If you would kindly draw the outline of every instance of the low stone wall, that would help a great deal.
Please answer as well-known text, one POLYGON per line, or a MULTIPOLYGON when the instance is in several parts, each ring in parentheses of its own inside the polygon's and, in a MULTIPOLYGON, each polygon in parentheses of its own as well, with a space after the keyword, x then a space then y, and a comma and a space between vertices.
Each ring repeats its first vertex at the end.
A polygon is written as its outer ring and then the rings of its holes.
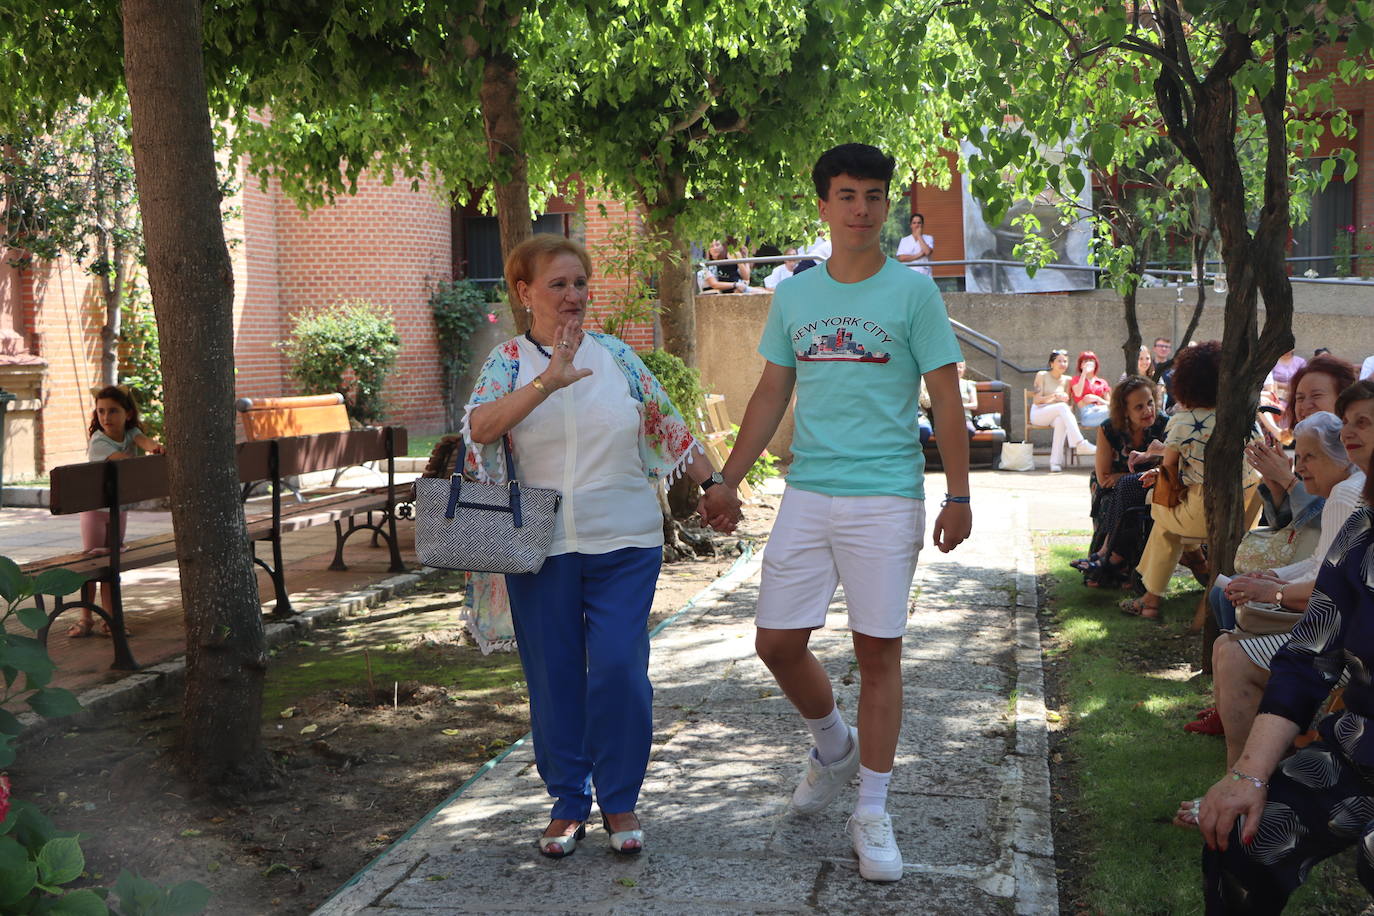
MULTIPOLYGON (((949 293, 944 296, 951 317, 1002 343, 1005 361, 1033 370, 1043 367, 1052 348, 1069 349, 1072 360, 1080 350, 1094 350, 1102 361, 1103 375, 1113 380, 1125 369, 1121 346, 1125 330, 1121 298, 1109 290, 1076 293, 1006 295, 949 293)), ((765 362, 755 351, 773 297, 769 293, 697 297, 698 359, 705 388, 724 395, 731 417, 738 424, 765 362)), ((1296 284, 1294 330, 1298 354, 1308 358, 1316 347, 1325 347, 1357 365, 1374 351, 1374 286, 1296 284)), ((1197 291, 1184 287, 1182 305, 1174 288, 1141 289, 1138 304, 1141 332, 1148 345, 1158 336, 1178 337, 1186 328, 1197 291)), ((1001 378, 1012 386, 1006 427, 1012 440, 1020 440, 1024 421, 1022 391, 1034 377, 1004 368, 1001 378)), ((1223 298, 1210 291, 1196 338, 1202 340, 1221 337, 1223 298)), ((790 407, 768 449, 784 459, 790 459, 792 417, 790 407)), ((995 378, 995 361, 964 342, 963 350, 974 375, 995 378)), ((1048 433, 1037 432, 1034 439, 1047 441, 1048 433)))

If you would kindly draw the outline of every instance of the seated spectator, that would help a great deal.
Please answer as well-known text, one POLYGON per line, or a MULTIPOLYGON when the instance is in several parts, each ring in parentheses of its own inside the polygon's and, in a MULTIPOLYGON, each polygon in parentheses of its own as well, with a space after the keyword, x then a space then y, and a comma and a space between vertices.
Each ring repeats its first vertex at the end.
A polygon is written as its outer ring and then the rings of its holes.
MULTIPOLYGON (((1136 369, 1134 374, 1154 381, 1154 364, 1149 347, 1142 344, 1138 352, 1136 369)), ((1156 382, 1155 404, 1159 413, 1165 413, 1165 389, 1161 383, 1156 382)), ((1133 373, 1125 372, 1118 379, 1118 384, 1127 378, 1133 373)))
POLYGON ((1148 493, 1141 483, 1141 474, 1163 455, 1166 418, 1158 412, 1154 382, 1144 376, 1129 376, 1111 391, 1109 418, 1097 427, 1097 445, 1093 481, 1092 517, 1094 521, 1093 551, 1086 560, 1073 564, 1084 573, 1084 582, 1091 587, 1114 587, 1131 581, 1131 571, 1139 559, 1149 532, 1148 493), (1133 514, 1142 524, 1127 525, 1128 516, 1133 514))
POLYGON ((923 234, 924 218, 921 213, 913 213, 910 220, 910 234, 905 236, 899 241, 895 259, 915 271, 931 277, 930 256, 934 250, 934 241, 931 235, 923 234))
MULTIPOLYGON (((1374 583, 1369 574, 1374 554, 1374 469, 1366 464, 1365 505, 1352 513, 1323 561, 1304 614, 1272 661, 1272 670, 1242 752, 1195 809, 1205 845, 1202 861, 1205 906, 1208 913, 1280 913, 1316 863, 1359 843, 1357 873, 1366 890, 1374 894, 1374 870, 1369 851, 1374 841, 1370 811, 1374 809, 1374 786, 1367 777, 1374 762, 1374 734, 1365 715, 1374 705, 1374 692, 1368 672, 1374 669, 1374 583), (1308 728, 1344 670, 1352 673, 1344 693, 1344 709, 1327 714, 1316 725, 1319 739, 1289 756, 1293 740, 1308 728)), ((1368 438, 1374 418, 1367 408, 1361 411, 1362 435, 1368 438)), ((1357 435, 1347 429, 1341 434, 1349 447, 1357 435)), ((1353 405, 1345 407, 1346 428, 1350 428, 1353 405)))
POLYGON ((1095 455, 1095 446, 1082 435, 1070 406, 1069 378, 1066 374, 1068 359, 1067 350, 1057 349, 1052 351, 1046 369, 1037 372, 1033 384, 1033 396, 1029 419, 1034 425, 1051 427, 1053 431, 1049 470, 1053 473, 1062 471, 1062 462, 1068 457, 1068 448, 1084 455, 1095 455))
MULTIPOLYGON (((1305 608, 1322 559, 1352 512, 1360 505, 1365 476, 1356 462, 1369 456, 1348 453, 1341 439, 1342 422, 1334 413, 1318 412, 1301 421, 1295 429, 1296 467, 1308 490, 1317 500, 1306 510, 1317 518, 1321 532, 1311 553, 1275 569, 1250 570, 1210 589, 1208 597, 1221 632, 1213 647, 1213 687, 1216 705, 1184 728, 1204 734, 1226 734, 1228 765, 1234 764, 1245 744, 1269 671, 1269 659, 1288 638, 1288 633, 1253 637, 1237 631, 1236 608, 1250 601, 1267 602, 1294 610, 1305 608)), ((1181 808, 1180 819, 1187 820, 1181 808)))
MULTIPOLYGON (((704 280, 707 288, 723 293, 744 292, 749 287, 750 265, 729 262, 720 264, 707 264, 704 280)), ((743 258, 747 256, 742 250, 731 252, 723 240, 715 239, 710 243, 707 253, 707 261, 723 261, 729 257, 743 258)))
MULTIPOLYGON (((956 364, 958 375, 962 406, 964 411, 965 425, 971 437, 977 430, 974 420, 978 405, 978 396, 977 383, 970 379, 965 378, 966 363, 961 360, 956 364)), ((932 409, 930 397, 922 378, 918 399, 918 404, 922 411, 928 412, 932 409)))
POLYGON ((1099 362, 1093 351, 1082 351, 1078 357, 1076 365, 1076 374, 1069 384, 1070 393, 1080 426, 1086 429, 1098 427, 1108 418, 1111 387, 1098 373, 1099 362))
MULTIPOLYGON (((799 262, 795 256, 775 266, 768 276, 764 280, 764 287, 770 290, 776 289, 777 285, 784 280, 794 275, 799 262)), ((790 246, 784 250, 783 254, 794 256, 798 254, 797 246, 790 246)))
MULTIPOLYGON (((1204 508, 1205 448, 1215 428, 1217 395, 1221 348, 1216 340, 1188 346, 1178 354, 1174 364, 1174 395, 1180 406, 1166 426, 1165 450, 1161 466, 1175 472, 1187 490, 1177 506, 1151 505, 1154 524, 1137 569, 1145 591, 1144 596, 1122 602, 1121 609, 1125 613, 1158 622, 1161 618, 1161 604, 1171 576, 1182 555, 1182 537, 1206 538, 1208 533, 1204 508)), ((1149 489, 1157 481, 1160 471, 1157 467, 1141 475, 1142 485, 1149 489)), ((1258 481, 1248 467, 1243 470, 1247 489, 1258 481)), ((1255 429, 1251 438, 1259 437, 1255 429)))
POLYGON ((1282 355, 1265 380, 1261 395, 1261 406, 1272 406, 1279 410, 1278 416, 1261 411, 1259 419, 1262 428, 1276 440, 1286 445, 1291 443, 1292 437, 1291 427, 1287 426, 1282 418, 1288 411, 1288 405, 1294 377, 1308 362, 1295 354, 1295 350, 1290 350, 1282 355))
POLYGON ((801 252, 802 257, 793 273, 799 273, 814 267, 831 256, 832 250, 832 244, 826 236, 826 230, 823 228, 817 237, 814 243, 801 252))
MULTIPOLYGON (((1307 493, 1301 480, 1293 473, 1292 463, 1283 449, 1271 440, 1258 440, 1246 448, 1246 460, 1261 476, 1259 494, 1262 500, 1264 524, 1268 527, 1279 528, 1289 525, 1295 515, 1304 514, 1312 497, 1307 493)), ((1333 356, 1316 357, 1292 377, 1292 392, 1284 425, 1291 430, 1299 422, 1320 411, 1334 412, 1338 395, 1356 380, 1354 366, 1333 356)))

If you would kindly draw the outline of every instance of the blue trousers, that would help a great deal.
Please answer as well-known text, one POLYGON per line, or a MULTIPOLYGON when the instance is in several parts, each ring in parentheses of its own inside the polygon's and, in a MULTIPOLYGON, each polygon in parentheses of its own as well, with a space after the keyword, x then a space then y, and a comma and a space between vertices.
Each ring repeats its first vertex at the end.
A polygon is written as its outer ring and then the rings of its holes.
POLYGON ((1227 632, 1234 630, 1237 625, 1236 607, 1225 597, 1223 589, 1218 586, 1212 586, 1206 595, 1214 617, 1220 630, 1227 632))
POLYGON ((529 689, 531 725, 537 769, 554 801, 551 819, 587 820, 594 794, 602 812, 616 814, 634 810, 647 766, 652 738, 652 689, 648 677, 648 618, 662 560, 662 548, 627 548, 603 554, 568 553, 549 557, 539 573, 506 576, 517 645, 529 689))

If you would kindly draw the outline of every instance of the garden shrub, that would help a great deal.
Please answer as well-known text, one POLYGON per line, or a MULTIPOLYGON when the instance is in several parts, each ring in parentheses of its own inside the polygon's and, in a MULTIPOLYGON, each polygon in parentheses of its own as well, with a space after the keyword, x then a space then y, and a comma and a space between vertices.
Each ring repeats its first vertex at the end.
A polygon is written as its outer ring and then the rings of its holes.
POLYGON ((432 291, 429 302, 435 324, 443 377, 443 394, 446 411, 452 413, 454 409, 455 385, 473 361, 472 342, 477 330, 485 323, 498 321, 496 315, 491 311, 488 294, 469 279, 437 282, 432 291))
POLYGON ((289 372, 304 394, 321 394, 337 392, 343 395, 350 418, 362 424, 369 424, 381 419, 386 411, 381 392, 387 375, 394 365, 400 346, 400 339, 390 309, 356 298, 301 312, 292 317, 292 329, 288 339, 279 345, 291 364, 289 372))
MULTIPOLYGON (((71 916, 103 916, 112 912, 125 916, 191 916, 202 911, 210 899, 209 890, 195 882, 185 882, 167 890, 127 871, 121 872, 113 889, 95 888, 63 889, 85 873, 85 860, 77 835, 60 832, 34 804, 13 797, 9 776, 0 773, 0 913, 59 913, 71 916), (115 907, 108 904, 112 894, 119 901, 115 907)), ((30 602, 36 595, 62 596, 79 590, 86 577, 64 569, 50 569, 35 577, 26 576, 12 559, 0 556, 0 662, 5 675, 0 693, 0 767, 10 766, 16 758, 16 742, 24 726, 6 707, 22 699, 36 713, 46 718, 69 716, 82 709, 72 692, 49 686, 55 667, 44 645, 36 637, 22 634, 20 627, 36 633, 48 624, 46 614, 30 602)))

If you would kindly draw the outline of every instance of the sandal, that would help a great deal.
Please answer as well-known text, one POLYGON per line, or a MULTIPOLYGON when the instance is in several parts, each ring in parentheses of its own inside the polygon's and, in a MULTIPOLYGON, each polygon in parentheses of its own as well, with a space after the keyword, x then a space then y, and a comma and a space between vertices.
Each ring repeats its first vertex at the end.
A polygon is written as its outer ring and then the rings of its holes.
POLYGON ((1090 568, 1084 572, 1084 585, 1093 588, 1117 588, 1125 581, 1129 581, 1129 571, 1124 563, 1118 564, 1113 563, 1109 560, 1098 561, 1090 568))
POLYGON ((74 639, 86 638, 93 635, 94 625, 92 622, 82 622, 71 625, 67 630, 65 635, 69 638, 74 639))
POLYGON ((1124 599, 1119 605, 1120 609, 1124 614, 1156 623, 1162 622, 1162 611, 1160 605, 1147 604, 1143 598, 1124 599), (1146 611, 1154 611, 1154 614, 1147 614, 1146 611))
POLYGON ((636 827, 626 830, 614 831, 609 822, 603 814, 603 826, 610 835, 610 844, 616 852, 625 855, 636 855, 642 852, 644 844, 644 832, 639 823, 637 816, 635 816, 636 827))
POLYGON ((1183 726, 1184 730, 1189 732, 1206 735, 1219 736, 1224 735, 1224 725, 1218 712, 1213 708, 1207 715, 1203 715, 1183 726))
MULTIPOLYGON (((95 635, 105 638, 111 638, 112 634, 108 622, 101 620, 95 628, 95 635)), ((124 634, 126 639, 134 637, 133 631, 125 623, 124 630, 124 634)))
POLYGON ((577 842, 583 839, 586 833, 585 824, 579 823, 576 831, 572 835, 556 836, 547 836, 541 835, 536 841, 540 854, 549 858, 562 858, 572 855, 575 851, 577 842))
POLYGON ((1086 572, 1090 569, 1096 567, 1100 561, 1098 557, 1094 555, 1089 556, 1071 561, 1069 565, 1076 570, 1082 572, 1086 572))

